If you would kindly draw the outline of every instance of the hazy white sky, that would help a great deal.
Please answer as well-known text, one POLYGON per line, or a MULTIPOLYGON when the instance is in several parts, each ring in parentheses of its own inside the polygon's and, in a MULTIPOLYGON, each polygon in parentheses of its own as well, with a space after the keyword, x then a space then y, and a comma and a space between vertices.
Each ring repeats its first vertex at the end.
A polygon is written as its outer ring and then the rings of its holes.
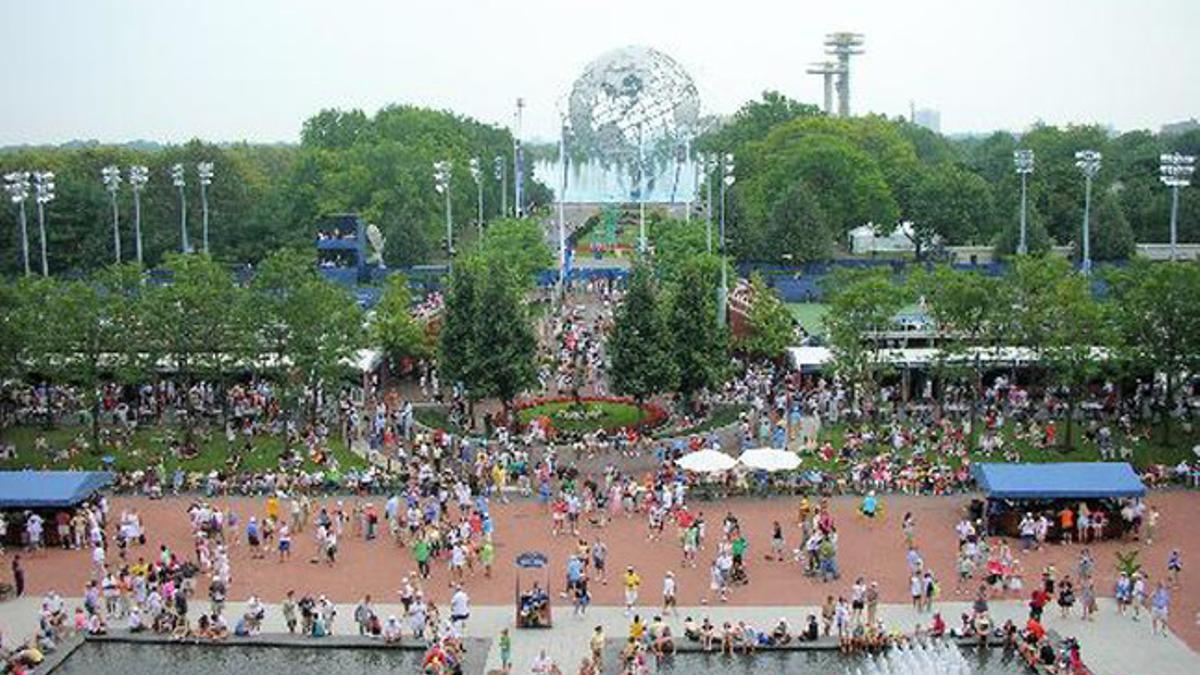
POLYGON ((839 29, 865 33, 867 53, 853 63, 853 110, 907 115, 910 100, 941 111, 944 132, 1023 127, 1035 120, 1097 122, 1123 128, 1157 128, 1162 123, 1200 115, 1199 0, 787 0, 518 0, 194 0, 1 0, 0 39, 9 65, 0 72, 0 144, 59 142, 71 139, 182 141, 194 137, 216 140, 295 141, 303 119, 324 107, 360 107, 370 112, 393 101, 448 108, 491 123, 510 124, 516 96, 528 102, 523 137, 549 137, 557 128, 555 108, 583 67, 602 51, 629 44, 644 44, 672 54, 697 80, 705 112, 727 113, 768 87, 812 103, 821 101, 821 78, 804 74, 805 64, 822 58, 822 34, 839 29))

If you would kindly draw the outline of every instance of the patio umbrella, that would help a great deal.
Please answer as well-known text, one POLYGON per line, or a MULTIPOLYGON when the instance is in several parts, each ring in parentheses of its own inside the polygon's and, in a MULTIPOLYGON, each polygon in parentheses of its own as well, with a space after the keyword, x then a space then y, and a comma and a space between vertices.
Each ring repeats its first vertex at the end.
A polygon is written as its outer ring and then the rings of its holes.
POLYGON ((722 452, 710 449, 704 449, 684 455, 677 463, 683 470, 699 473, 717 473, 731 469, 736 465, 736 461, 728 455, 722 452))
POLYGON ((784 450, 772 448, 760 448, 745 451, 737 460, 749 468, 764 470, 769 472, 794 470, 800 466, 800 458, 794 453, 784 450))

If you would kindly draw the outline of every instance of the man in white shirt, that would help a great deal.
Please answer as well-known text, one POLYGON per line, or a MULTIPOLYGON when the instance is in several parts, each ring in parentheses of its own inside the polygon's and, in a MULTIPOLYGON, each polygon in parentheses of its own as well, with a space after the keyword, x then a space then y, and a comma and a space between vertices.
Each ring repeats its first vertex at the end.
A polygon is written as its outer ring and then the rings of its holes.
POLYGON ((465 630, 465 622, 469 617, 470 613, 468 596, 460 584, 456 584, 454 593, 450 601, 451 614, 450 619, 452 624, 456 624, 457 628, 461 632, 465 630))

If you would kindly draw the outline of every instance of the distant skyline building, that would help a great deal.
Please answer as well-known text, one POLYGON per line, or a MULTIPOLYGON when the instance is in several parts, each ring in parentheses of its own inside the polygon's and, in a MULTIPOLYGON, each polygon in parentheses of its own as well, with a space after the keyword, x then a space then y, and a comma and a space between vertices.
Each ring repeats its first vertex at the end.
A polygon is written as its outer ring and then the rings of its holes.
POLYGON ((911 121, 917 125, 925 128, 936 133, 940 133, 940 111, 930 108, 914 108, 911 113, 911 121))

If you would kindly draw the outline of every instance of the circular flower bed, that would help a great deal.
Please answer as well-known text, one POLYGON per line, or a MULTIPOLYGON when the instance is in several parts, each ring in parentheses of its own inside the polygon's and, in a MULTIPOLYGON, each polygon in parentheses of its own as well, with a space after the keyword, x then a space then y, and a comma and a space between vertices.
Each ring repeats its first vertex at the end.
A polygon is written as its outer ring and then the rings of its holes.
POLYGON ((634 428, 644 431, 659 426, 667 420, 668 414, 658 405, 649 401, 640 407, 629 397, 605 397, 587 396, 579 398, 579 403, 571 396, 551 397, 537 397, 520 402, 515 406, 518 422, 523 426, 534 424, 543 425, 547 434, 552 436, 556 432, 583 433, 602 429, 606 431, 634 428))

